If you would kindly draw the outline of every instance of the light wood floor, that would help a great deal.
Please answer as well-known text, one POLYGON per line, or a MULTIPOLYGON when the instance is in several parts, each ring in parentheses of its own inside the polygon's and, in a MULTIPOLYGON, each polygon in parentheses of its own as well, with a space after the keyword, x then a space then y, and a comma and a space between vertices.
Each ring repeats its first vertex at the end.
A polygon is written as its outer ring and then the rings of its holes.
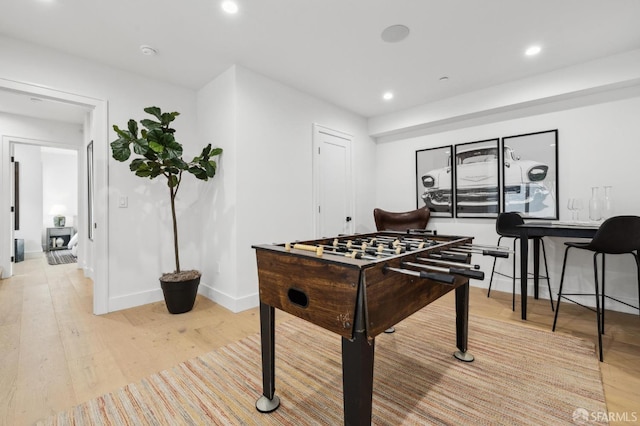
MULTIPOLYGON (((74 264, 50 266, 43 257, 15 264, 14 277, 0 281, 0 425, 26 425, 97 396, 254 333, 259 331, 259 317, 257 309, 234 314, 199 295, 193 312, 180 315, 168 314, 162 302, 100 316, 92 315, 92 284, 74 264)), ((634 415, 640 418, 640 316, 612 312, 607 317, 607 334, 604 339, 605 359, 601 369, 609 411, 630 418, 634 415)), ((511 312, 511 294, 495 292, 488 299, 484 289, 472 288, 470 313, 521 324, 519 311, 511 312)), ((558 332, 568 333, 596 341, 595 313, 566 303, 562 307, 558 332)), ((550 331, 553 317, 548 300, 530 300, 526 325, 550 331)), ((452 303, 452 296, 448 295, 434 303, 452 303)), ((286 315, 277 315, 278 320, 287 320, 286 315)), ((622 421, 611 424, 630 424, 622 421)))

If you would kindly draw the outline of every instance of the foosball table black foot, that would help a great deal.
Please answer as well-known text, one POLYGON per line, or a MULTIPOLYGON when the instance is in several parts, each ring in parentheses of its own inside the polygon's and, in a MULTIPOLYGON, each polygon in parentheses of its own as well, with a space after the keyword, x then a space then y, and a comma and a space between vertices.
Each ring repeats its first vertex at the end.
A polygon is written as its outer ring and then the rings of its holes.
POLYGON ((280 401, 279 397, 274 395, 272 400, 265 396, 261 396, 256 402, 256 407, 259 412, 264 413, 269 413, 274 411, 280 406, 280 401))
POLYGON ((466 362, 471 362, 474 360, 474 356, 467 352, 457 351, 454 353, 454 357, 458 359, 459 360, 466 362))

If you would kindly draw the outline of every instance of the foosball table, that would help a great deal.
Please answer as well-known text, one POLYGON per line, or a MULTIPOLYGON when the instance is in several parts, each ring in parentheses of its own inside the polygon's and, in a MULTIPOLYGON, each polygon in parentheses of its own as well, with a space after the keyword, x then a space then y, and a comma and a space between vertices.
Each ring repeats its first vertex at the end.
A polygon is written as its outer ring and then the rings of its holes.
POLYGON ((471 253, 507 257, 509 253, 498 248, 484 247, 472 244, 473 237, 445 236, 415 231, 400 232, 387 231, 281 244, 255 245, 259 284, 263 387, 263 394, 256 402, 257 411, 267 413, 276 410, 281 402, 275 394, 275 307, 342 336, 342 354, 344 421, 346 425, 367 425, 371 424, 375 337, 386 331, 391 333, 394 325, 451 291, 455 291, 456 331, 456 358, 470 363, 474 357, 467 351, 468 325, 469 279, 484 279, 484 274, 477 265, 471 265, 471 253))

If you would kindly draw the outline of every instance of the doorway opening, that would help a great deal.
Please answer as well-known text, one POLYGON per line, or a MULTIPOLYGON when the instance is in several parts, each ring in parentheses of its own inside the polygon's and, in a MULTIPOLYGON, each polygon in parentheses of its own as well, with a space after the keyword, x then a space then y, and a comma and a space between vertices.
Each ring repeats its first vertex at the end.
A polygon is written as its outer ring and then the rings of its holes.
MULTIPOLYGON (((78 206, 79 187, 78 182, 78 147, 52 147, 44 142, 35 141, 31 143, 14 142, 11 149, 13 153, 12 158, 16 171, 13 175, 14 181, 13 203, 14 207, 14 241, 19 242, 14 245, 14 264, 26 258, 41 257, 43 253, 63 248, 57 238, 50 238, 51 235, 68 235, 70 240, 75 233, 79 223, 78 206), (22 253, 16 252, 18 246, 22 253)), ((65 249, 69 242, 65 241, 65 249)))
MULTIPOLYGON (((57 103, 62 108, 71 106, 82 109, 85 113, 82 128, 82 146, 75 147, 78 151, 78 224, 77 229, 84 252, 80 256, 84 256, 86 265, 85 272, 93 281, 93 314, 103 314, 108 312, 108 224, 107 220, 108 192, 108 179, 107 106, 106 101, 9 80, 0 79, 0 94, 18 95, 28 99, 35 98, 47 101, 47 105, 55 111, 57 103), (93 216, 94 240, 87 238, 87 230, 90 225, 83 221, 87 221, 87 178, 86 147, 93 141, 93 190, 95 207, 93 216)), ((23 128, 19 127, 3 126, 2 147, 0 151, 0 168, 2 179, 2 195, 0 199, 0 266, 3 278, 12 272, 12 259, 14 248, 14 225, 12 191, 13 177, 11 173, 14 169, 11 159, 15 142, 28 142, 32 144, 38 138, 30 138, 20 134, 23 128)), ((9 112, 6 108, 1 112, 20 116, 20 110, 11 111, 9 106, 9 112)))

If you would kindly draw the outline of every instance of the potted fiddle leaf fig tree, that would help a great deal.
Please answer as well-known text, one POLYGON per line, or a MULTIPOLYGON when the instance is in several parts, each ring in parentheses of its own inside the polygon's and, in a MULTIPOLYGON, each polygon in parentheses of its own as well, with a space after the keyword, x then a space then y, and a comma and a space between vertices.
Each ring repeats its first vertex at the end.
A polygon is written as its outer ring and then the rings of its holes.
POLYGON ((210 143, 204 147, 199 155, 189 162, 183 160, 183 146, 175 139, 175 130, 169 126, 179 114, 178 112, 163 113, 160 108, 154 106, 143 109, 154 118, 140 120, 140 123, 130 118, 126 129, 121 129, 116 125, 112 126, 119 138, 111 143, 112 157, 121 162, 128 161, 135 154, 129 165, 130 169, 136 176, 153 179, 164 176, 167 183, 171 208, 175 265, 174 272, 161 274, 160 281, 167 307, 170 313, 176 314, 190 311, 194 305, 201 274, 198 270, 182 270, 180 264, 177 220, 175 204, 178 191, 182 183, 183 174, 186 172, 203 181, 207 181, 216 175, 217 164, 214 158, 224 151, 220 148, 212 148, 210 143), (139 124, 144 128, 139 129, 139 124))

